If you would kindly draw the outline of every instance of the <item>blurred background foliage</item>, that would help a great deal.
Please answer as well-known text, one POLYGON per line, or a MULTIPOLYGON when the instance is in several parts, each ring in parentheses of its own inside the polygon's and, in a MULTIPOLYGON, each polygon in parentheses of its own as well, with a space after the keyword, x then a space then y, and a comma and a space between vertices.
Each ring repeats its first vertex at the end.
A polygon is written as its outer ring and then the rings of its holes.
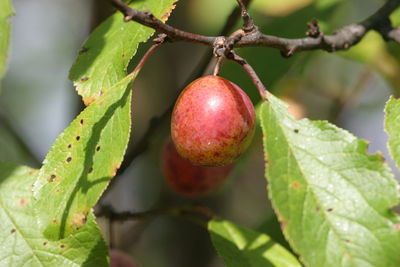
MULTIPOLYGON (((57 136, 84 107, 67 78, 69 69, 75 59, 81 45, 91 30, 113 11, 106 0, 79 1, 45 0, 28 1, 14 0, 16 15, 13 19, 12 43, 8 70, 1 88, 0 103, 0 160, 11 161, 38 167, 57 136)), ((283 58, 275 48, 245 48, 238 51, 255 69, 269 90, 286 100, 295 117, 328 120, 370 141, 370 153, 381 151, 387 160, 386 135, 383 130, 383 107, 390 94, 400 96, 400 45, 391 43, 385 43, 377 33, 369 32, 362 42, 347 51, 331 54, 319 51, 299 53, 290 58, 283 58)), ((260 133, 256 134, 251 148, 237 163, 235 170, 223 188, 208 196, 196 199, 187 199, 176 195, 167 188, 160 167, 160 153, 169 131, 169 118, 162 121, 153 135, 148 137, 150 145, 117 179, 100 203, 112 204, 117 210, 144 211, 160 206, 175 206, 191 203, 199 203, 207 206, 222 217, 244 225, 267 232, 278 241, 286 245, 270 206, 267 195, 260 133)), ((223 266, 213 249, 207 231, 179 218, 168 216, 161 216, 145 221, 126 222, 109 227, 107 220, 99 218, 106 239, 115 247, 128 252, 140 266, 223 266)), ((134 83, 133 128, 130 149, 135 148, 142 139, 151 119, 162 114, 174 103, 176 95, 207 52, 207 48, 196 44, 175 43, 165 45, 152 56, 134 83)), ((249 11, 264 33, 285 37, 303 37, 306 30, 306 23, 317 17, 324 32, 328 34, 338 27, 361 20, 370 15, 383 4, 384 0, 254 0, 249 11)), ((229 14, 236 4, 235 0, 180 0, 168 23, 179 28, 208 35, 217 35, 229 14)), ((256 90, 243 70, 233 63, 225 62, 221 74, 242 87, 256 104, 260 100, 256 90)), ((400 25, 400 9, 390 17, 395 25, 400 25)), ((150 45, 145 43, 140 49, 132 66, 150 45)))

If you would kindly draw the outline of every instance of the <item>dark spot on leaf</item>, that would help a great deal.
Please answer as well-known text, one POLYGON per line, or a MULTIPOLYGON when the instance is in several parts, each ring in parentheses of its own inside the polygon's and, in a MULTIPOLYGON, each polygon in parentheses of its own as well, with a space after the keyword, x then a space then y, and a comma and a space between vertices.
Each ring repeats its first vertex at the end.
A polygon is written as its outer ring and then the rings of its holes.
POLYGON ((58 222, 58 220, 57 219, 54 219, 53 218, 52 223, 57 224, 58 222))
POLYGON ((86 82, 85 81, 89 80, 89 77, 83 77, 79 80, 82 82, 86 82))
POLYGON ((25 199, 20 199, 19 202, 20 207, 21 206, 25 206, 26 205, 28 201, 25 199))
POLYGON ((90 48, 82 47, 79 52, 79 54, 82 54, 88 51, 89 49, 90 48))
POLYGON ((295 180, 292 184, 293 188, 298 189, 300 189, 302 185, 300 185, 302 184, 296 181, 295 180))
POLYGON ((346 238, 345 242, 350 243, 351 243, 351 240, 347 239, 346 238))
POLYGON ((315 208, 316 211, 319 211, 320 209, 319 205, 318 207, 317 205, 315 208))
POLYGON ((80 121, 81 126, 82 124, 83 126, 84 121, 82 118, 80 121))
POLYGON ((61 249, 65 248, 65 246, 66 245, 62 244, 60 246, 61 249))
POLYGON ((327 210, 328 212, 332 212, 333 210, 333 208, 328 208, 327 210))
POLYGON ((97 146, 96 149, 96 151, 100 151, 101 147, 99 146, 97 146))
POLYGON ((10 233, 13 234, 16 230, 15 229, 11 229, 10 233))
POLYGON ((87 219, 86 218, 88 213, 87 211, 83 211, 85 212, 77 213, 75 214, 72 219, 72 226, 77 229, 81 228, 86 223, 87 219))
POLYGON ((71 162, 72 158, 73 157, 69 157, 65 160, 68 162, 71 162))
POLYGON ((36 173, 36 170, 31 170, 27 173, 30 175, 32 175, 36 173))
POLYGON ((57 175, 53 174, 49 177, 48 181, 50 182, 54 182, 54 181, 56 177, 56 176, 57 175))
POLYGON ((93 167, 89 168, 88 173, 92 173, 93 172, 93 168, 91 168, 93 167))
POLYGON ((299 129, 294 129, 294 133, 299 133, 299 129))
POLYGON ((72 146, 72 144, 69 144, 67 147, 69 150, 72 146))
POLYGON ((80 140, 80 136, 76 136, 76 140, 79 141, 80 140))
POLYGON ((47 244, 46 240, 44 243, 43 241, 43 245, 46 246, 47 244))

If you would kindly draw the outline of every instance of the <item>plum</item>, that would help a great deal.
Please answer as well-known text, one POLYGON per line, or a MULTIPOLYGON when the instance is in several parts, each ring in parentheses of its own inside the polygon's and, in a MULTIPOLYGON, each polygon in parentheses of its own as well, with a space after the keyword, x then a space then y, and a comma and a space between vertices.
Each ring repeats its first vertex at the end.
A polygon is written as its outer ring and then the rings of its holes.
POLYGON ((174 192, 187 197, 199 197, 207 194, 213 191, 221 185, 228 177, 233 167, 233 164, 220 167, 210 167, 194 166, 187 160, 179 155, 169 137, 167 141, 162 153, 162 167, 167 183, 174 192))
POLYGON ((195 165, 204 166, 221 166, 229 164, 236 160, 248 147, 254 134, 256 121, 254 107, 249 98, 243 90, 233 83, 224 78, 217 76, 204 76, 194 81, 187 86, 180 95, 175 105, 172 116, 171 123, 171 134, 173 142, 179 154, 195 165))

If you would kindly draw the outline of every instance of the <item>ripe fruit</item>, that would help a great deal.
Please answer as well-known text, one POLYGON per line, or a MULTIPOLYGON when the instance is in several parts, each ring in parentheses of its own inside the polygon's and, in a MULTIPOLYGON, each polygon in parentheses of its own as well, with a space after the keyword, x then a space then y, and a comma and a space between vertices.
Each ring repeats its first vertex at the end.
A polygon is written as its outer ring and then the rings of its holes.
POLYGON ((136 267, 138 266, 134 263, 129 255, 121 251, 114 249, 110 249, 109 253, 110 257, 110 267, 136 267))
POLYGON ((233 168, 233 164, 221 167, 209 167, 193 166, 190 162, 179 155, 170 139, 169 138, 164 148, 162 155, 162 165, 166 180, 168 184, 175 192, 188 197, 198 197, 209 193, 221 185, 226 179, 233 168))
POLYGON ((238 86, 227 80, 218 76, 205 76, 194 81, 186 87, 179 97, 175 105, 172 116, 171 125, 171 136, 177 150, 181 156, 187 159, 194 165, 209 166, 222 166, 231 163, 244 152, 250 143, 255 129, 255 113, 254 108, 249 98, 238 86))

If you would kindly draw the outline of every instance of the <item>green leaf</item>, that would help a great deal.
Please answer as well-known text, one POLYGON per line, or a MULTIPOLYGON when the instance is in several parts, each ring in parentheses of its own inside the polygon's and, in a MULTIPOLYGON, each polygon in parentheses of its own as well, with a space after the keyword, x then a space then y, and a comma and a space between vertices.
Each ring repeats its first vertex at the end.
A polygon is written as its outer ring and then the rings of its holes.
MULTIPOLYGON (((76 61, 72 67, 70 73, 70 78, 74 83, 79 94, 83 97, 83 100, 87 106, 92 102, 107 89, 126 76, 126 71, 128 64, 137 51, 139 43, 146 41, 154 32, 154 30, 135 22, 124 22, 122 13, 118 12, 101 24, 90 36, 84 44, 76 61)), ((175 0, 148 0, 144 1, 135 1, 129 6, 141 10, 150 10, 157 17, 164 21, 166 20, 174 7, 175 0)))
POLYGON ((115 85, 83 111, 64 131, 56 140, 45 159, 43 167, 39 171, 33 190, 39 215, 40 223, 44 228, 47 238, 57 239, 62 238, 83 226, 87 215, 91 209, 96 203, 111 179, 115 174, 121 163, 129 138, 131 120, 130 116, 131 108, 131 82, 137 76, 134 72, 115 85))
POLYGON ((266 157, 266 174, 269 184, 269 194, 285 235, 293 248, 300 255, 303 262, 308 266, 400 266, 400 235, 391 208, 398 203, 399 194, 398 185, 380 154, 367 155, 367 143, 325 121, 295 120, 288 114, 286 105, 270 94, 267 102, 263 103, 259 114, 264 135, 264 150, 266 157))
POLYGON ((286 240, 282 232, 282 230, 279 222, 278 219, 275 214, 272 215, 254 230, 264 233, 268 235, 275 241, 291 252, 292 252, 291 248, 289 244, 286 240))
POLYGON ((7 62, 7 57, 10 39, 11 25, 9 21, 10 17, 14 14, 14 10, 13 10, 11 1, 9 0, 0 0, 0 80, 1 80, 4 74, 6 68, 7 62))
POLYGON ((393 97, 391 97, 388 101, 386 105, 385 110, 386 115, 384 125, 385 123, 385 129, 389 137, 388 146, 391 156, 395 162, 398 168, 400 165, 400 119, 399 121, 400 113, 400 100, 393 97))
POLYGON ((214 219, 209 222, 208 227, 212 241, 219 255, 223 258, 225 265, 229 267, 234 266, 242 267, 243 266, 252 266, 256 267, 261 266, 301 266, 295 257, 283 247, 271 239, 268 235, 256 232, 250 229, 237 225, 225 220, 218 220, 214 219))
MULTIPOLYGON (((131 125, 131 85, 139 70, 126 76, 126 67, 130 60, 136 52, 139 43, 147 40, 154 31, 142 25, 136 23, 123 21, 122 15, 118 12, 103 23, 91 34, 80 55, 71 70, 71 77, 74 81, 78 91, 88 106, 57 139, 47 156, 42 167, 39 172, 33 189, 36 201, 35 208, 39 211, 38 219, 46 237, 53 240, 64 238, 84 226, 87 216, 115 174, 121 163, 128 143, 131 125)), ((137 8, 153 10, 155 16, 160 16, 163 20, 167 19, 174 6, 174 1, 147 0, 138 2, 132 5, 137 8)))
POLYGON ((35 180, 36 170, 7 163, 0 163, 0 240, 1 244, 0 255, 0 266, 101 266, 108 266, 107 249, 100 232, 94 220, 94 216, 90 213, 87 223, 79 231, 65 239, 57 241, 52 241, 44 237, 39 227, 34 208, 34 202, 32 194, 32 185, 35 180))

